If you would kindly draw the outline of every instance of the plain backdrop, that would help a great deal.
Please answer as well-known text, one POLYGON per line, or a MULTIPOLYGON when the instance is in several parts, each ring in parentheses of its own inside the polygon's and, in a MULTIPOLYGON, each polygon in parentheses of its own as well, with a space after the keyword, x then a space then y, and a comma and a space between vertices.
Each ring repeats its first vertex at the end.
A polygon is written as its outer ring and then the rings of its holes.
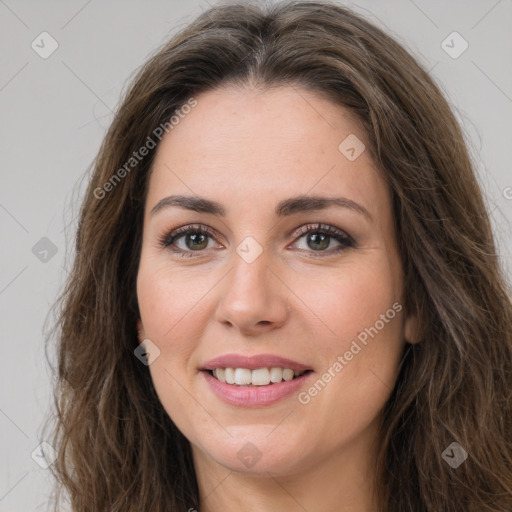
MULTIPOLYGON (((87 180, 82 180, 95 156, 122 92, 145 59, 161 44, 209 6, 206 0, 101 1, 97 0, 47 1, 0 0, 0 140, 1 154, 0 220, 1 238, 0 299, 2 342, 0 401, 0 512, 46 511, 51 485, 49 471, 37 463, 38 446, 45 441, 39 432, 51 399, 51 378, 44 351, 43 328, 49 309, 67 276, 80 198, 87 180)), ((512 193, 510 137, 512 130, 512 0, 398 0, 382 1, 339 2, 352 8, 391 33, 427 67, 449 100, 467 136, 492 217, 502 259, 510 276, 512 193)))

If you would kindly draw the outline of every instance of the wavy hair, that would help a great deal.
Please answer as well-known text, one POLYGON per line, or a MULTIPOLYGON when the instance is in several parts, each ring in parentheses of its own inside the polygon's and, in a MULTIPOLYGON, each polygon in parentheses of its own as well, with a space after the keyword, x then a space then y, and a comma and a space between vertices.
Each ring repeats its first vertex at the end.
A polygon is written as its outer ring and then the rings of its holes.
POLYGON ((50 468, 55 479, 55 511, 65 492, 73 512, 186 511, 199 505, 198 488, 189 443, 164 410, 156 394, 148 369, 133 354, 138 345, 136 279, 140 255, 144 203, 155 150, 127 170, 126 163, 154 132, 194 95, 226 85, 264 89, 279 86, 301 87, 322 95, 354 113, 365 129, 372 159, 389 185, 404 274, 406 312, 418 315, 420 343, 406 345, 395 387, 383 411, 375 486, 381 512, 511 512, 512 504, 512 303, 496 249, 486 206, 464 135, 443 93, 422 65, 396 40, 352 10, 330 1, 287 1, 271 5, 252 2, 218 4, 203 13, 153 53, 136 74, 123 96, 96 158, 80 210, 72 268, 55 304, 58 316, 46 343, 56 339, 51 443, 59 455, 50 468), (456 470, 443 460, 443 451, 455 441, 470 454, 456 470), (116 170, 120 181, 111 182, 116 170))

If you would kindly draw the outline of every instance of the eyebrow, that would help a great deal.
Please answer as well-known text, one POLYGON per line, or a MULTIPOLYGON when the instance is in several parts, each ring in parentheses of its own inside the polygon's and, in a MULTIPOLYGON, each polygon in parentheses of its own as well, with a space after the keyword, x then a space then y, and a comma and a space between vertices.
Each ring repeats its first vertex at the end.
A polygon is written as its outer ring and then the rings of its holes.
MULTIPOLYGON (((281 217, 289 216, 297 213, 317 211, 323 210, 333 206, 348 209, 360 214, 367 218, 370 222, 373 222, 373 218, 369 211, 361 205, 347 198, 341 197, 303 196, 297 196, 282 201, 276 206, 275 211, 276 216, 281 217)), ((211 214, 222 217, 226 217, 226 211, 221 204, 215 201, 197 196, 172 195, 162 199, 154 206, 150 212, 152 216, 164 209, 174 206, 197 212, 211 214)))

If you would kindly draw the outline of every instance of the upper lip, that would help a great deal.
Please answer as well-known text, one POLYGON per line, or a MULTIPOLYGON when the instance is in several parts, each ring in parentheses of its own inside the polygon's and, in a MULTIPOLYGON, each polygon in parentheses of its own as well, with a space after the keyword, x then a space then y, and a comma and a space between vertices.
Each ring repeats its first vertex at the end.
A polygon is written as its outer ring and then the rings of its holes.
POLYGON ((237 368, 256 369, 265 367, 270 368, 274 367, 287 368, 297 371, 302 371, 309 370, 312 368, 296 361, 271 354, 258 354, 254 355, 236 354, 225 354, 214 358, 206 362, 200 369, 203 370, 211 370, 219 368, 237 368))

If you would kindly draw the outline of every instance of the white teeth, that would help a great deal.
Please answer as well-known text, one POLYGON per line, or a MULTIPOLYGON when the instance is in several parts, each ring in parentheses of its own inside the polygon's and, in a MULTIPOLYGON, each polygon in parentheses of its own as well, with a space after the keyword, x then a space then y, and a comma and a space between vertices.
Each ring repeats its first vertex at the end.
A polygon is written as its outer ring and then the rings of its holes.
POLYGON ((235 372, 233 368, 226 368, 225 371, 225 377, 226 383, 230 384, 234 384, 235 382, 234 376, 235 372))
POLYGON ((234 376, 235 384, 240 385, 246 385, 251 384, 251 370, 242 368, 236 368, 234 372, 234 376))
POLYGON ((260 368, 262 369, 258 369, 252 370, 252 376, 251 381, 252 385, 268 385, 270 382, 270 372, 268 368, 260 368))
POLYGON ((294 371, 290 369, 283 369, 283 378, 285 381, 289 381, 293 379, 294 377, 294 371))
POLYGON ((281 382, 283 374, 283 372, 282 368, 271 368, 270 373, 270 378, 271 382, 276 383, 281 382))
POLYGON ((217 368, 212 371, 214 377, 222 382, 243 386, 251 385, 256 386, 264 386, 273 383, 279 383, 283 381, 290 381, 302 375, 305 371, 295 371, 291 369, 286 369, 275 367, 269 368, 260 368, 252 370, 244 368, 217 368))

